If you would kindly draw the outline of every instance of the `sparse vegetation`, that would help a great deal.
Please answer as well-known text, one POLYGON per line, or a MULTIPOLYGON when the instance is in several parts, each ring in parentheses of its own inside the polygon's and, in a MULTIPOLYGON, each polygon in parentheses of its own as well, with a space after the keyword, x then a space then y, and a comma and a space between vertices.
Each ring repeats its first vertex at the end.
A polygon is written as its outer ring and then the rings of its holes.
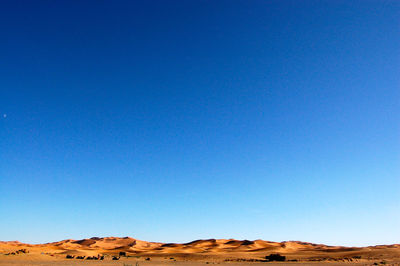
POLYGON ((270 254, 270 255, 265 257, 265 259, 267 259, 269 261, 285 261, 286 259, 286 257, 281 255, 277 253, 275 254, 270 254))
POLYGON ((14 252, 11 252, 4 255, 15 255, 28 253, 30 252, 26 249, 21 249, 14 252))

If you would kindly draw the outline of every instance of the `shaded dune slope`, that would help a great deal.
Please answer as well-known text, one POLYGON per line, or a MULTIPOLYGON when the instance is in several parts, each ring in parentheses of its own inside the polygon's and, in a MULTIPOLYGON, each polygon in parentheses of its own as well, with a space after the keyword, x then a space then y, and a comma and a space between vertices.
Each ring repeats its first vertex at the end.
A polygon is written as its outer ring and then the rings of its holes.
POLYGON ((363 255, 372 256, 375 254, 391 254, 396 256, 400 256, 400 244, 360 247, 352 247, 332 246, 296 241, 274 242, 261 240, 257 240, 213 239, 197 240, 186 243, 169 243, 149 242, 127 237, 94 237, 89 239, 75 240, 70 239, 44 244, 26 244, 16 241, 12 241, 8 242, 0 241, 0 253, 15 250, 22 248, 26 248, 33 253, 43 252, 61 254, 85 255, 108 254, 117 254, 122 251, 129 255, 135 255, 162 256, 168 254, 186 256, 190 255, 236 257, 245 255, 248 256, 259 257, 263 254, 276 253, 285 254, 296 258, 316 256, 348 256, 363 255))

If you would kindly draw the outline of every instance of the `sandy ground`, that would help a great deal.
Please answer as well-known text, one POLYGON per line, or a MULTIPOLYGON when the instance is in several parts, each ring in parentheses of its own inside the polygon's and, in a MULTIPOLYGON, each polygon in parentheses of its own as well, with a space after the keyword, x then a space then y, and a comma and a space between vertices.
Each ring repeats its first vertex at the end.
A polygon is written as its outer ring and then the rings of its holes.
POLYGON ((142 261, 128 258, 117 261, 108 260, 100 261, 88 261, 59 259, 34 257, 30 257, 26 256, 25 258, 8 258, 0 257, 0 265, 21 266, 35 266, 66 265, 100 265, 109 266, 113 265, 124 266, 158 266, 156 265, 165 266, 206 266, 210 265, 217 266, 252 266, 263 265, 267 266, 269 265, 273 266, 292 265, 312 266, 321 265, 329 265, 333 266, 346 265, 395 265, 400 266, 400 260, 394 260, 386 261, 386 264, 382 264, 383 260, 372 261, 350 262, 215 262, 181 261, 142 261))

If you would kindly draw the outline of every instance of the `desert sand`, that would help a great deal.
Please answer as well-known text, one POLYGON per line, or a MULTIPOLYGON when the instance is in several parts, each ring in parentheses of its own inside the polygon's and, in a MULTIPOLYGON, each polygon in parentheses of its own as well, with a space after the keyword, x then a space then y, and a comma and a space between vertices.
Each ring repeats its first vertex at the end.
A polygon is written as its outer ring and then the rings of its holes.
POLYGON ((106 237, 102 238, 94 237, 89 239, 75 240, 70 239, 57 242, 42 244, 27 244, 16 241, 0 242, 0 265, 136 265, 146 265, 150 266, 157 265, 188 265, 195 266, 208 264, 253 265, 261 264, 274 265, 318 265, 322 264, 335 265, 400 265, 400 244, 362 247, 353 247, 331 246, 296 241, 274 242, 259 240, 210 239, 204 240, 198 240, 183 244, 150 242, 143 241, 128 237, 121 238, 117 237, 106 237), (266 256, 277 253, 286 258, 284 262, 269 262, 266 256))

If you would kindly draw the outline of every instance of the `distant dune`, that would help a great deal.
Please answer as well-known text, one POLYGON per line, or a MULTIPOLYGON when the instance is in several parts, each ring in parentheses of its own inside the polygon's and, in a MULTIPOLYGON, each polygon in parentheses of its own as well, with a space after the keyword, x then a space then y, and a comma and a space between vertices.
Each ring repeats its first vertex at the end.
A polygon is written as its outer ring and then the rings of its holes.
POLYGON ((267 255, 278 253, 286 257, 286 260, 298 261, 343 262, 357 262, 377 260, 395 260, 400 258, 400 244, 360 247, 353 247, 331 246, 297 241, 275 242, 260 240, 213 239, 197 240, 187 243, 164 243, 143 241, 128 237, 106 237, 102 238, 94 237, 89 239, 75 240, 70 239, 44 244, 27 244, 16 241, 0 241, 0 254, 5 255, 0 257, 16 258, 20 255, 29 256, 47 255, 53 258, 64 259, 67 255, 74 256, 96 256, 100 254, 110 258, 123 254, 124 258, 134 257, 139 258, 149 257, 156 260, 169 259, 191 261, 242 261, 246 262, 263 261, 267 255), (23 249, 24 252, 16 252, 23 249))

